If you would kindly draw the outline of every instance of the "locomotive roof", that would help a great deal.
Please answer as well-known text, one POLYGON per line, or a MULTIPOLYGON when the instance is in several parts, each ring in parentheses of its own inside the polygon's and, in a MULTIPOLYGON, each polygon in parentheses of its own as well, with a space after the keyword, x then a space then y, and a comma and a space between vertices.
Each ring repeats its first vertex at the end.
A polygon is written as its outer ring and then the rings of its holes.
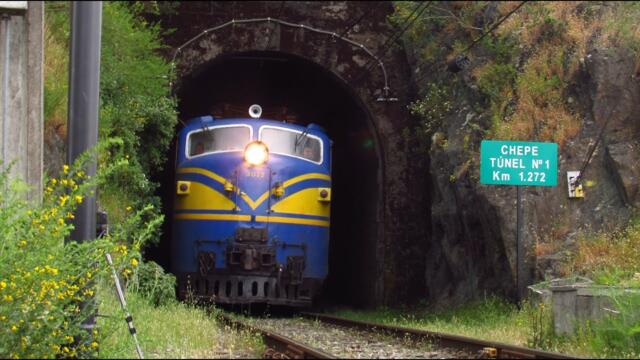
POLYGON ((326 135, 326 131, 320 126, 314 123, 311 123, 306 126, 276 120, 259 118, 260 119, 248 118, 234 118, 216 119, 209 115, 206 116, 194 117, 187 122, 184 129, 188 131, 206 126, 222 125, 245 124, 259 127, 265 125, 276 126, 289 129, 301 131, 307 130, 310 133, 315 133, 317 132, 326 135))

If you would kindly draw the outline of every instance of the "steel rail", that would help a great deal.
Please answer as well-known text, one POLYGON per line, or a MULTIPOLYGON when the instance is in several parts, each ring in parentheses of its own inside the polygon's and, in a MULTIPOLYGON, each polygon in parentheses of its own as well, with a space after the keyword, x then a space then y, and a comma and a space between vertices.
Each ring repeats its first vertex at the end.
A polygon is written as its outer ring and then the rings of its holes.
POLYGON ((265 358, 274 358, 319 359, 335 359, 336 356, 314 348, 282 335, 253 326, 232 318, 226 315, 222 314, 218 317, 231 327, 241 328, 258 333, 262 336, 267 349, 264 355, 265 358))
POLYGON ((381 331, 404 336, 408 335, 413 337, 426 339, 440 346, 446 347, 459 348, 475 352, 482 352, 483 355, 489 358, 511 358, 534 359, 542 358, 545 359, 574 359, 578 357, 565 354, 534 349, 487 340, 476 339, 463 336, 410 328, 348 319, 329 315, 303 312, 301 315, 307 318, 342 326, 361 329, 371 331, 381 331))

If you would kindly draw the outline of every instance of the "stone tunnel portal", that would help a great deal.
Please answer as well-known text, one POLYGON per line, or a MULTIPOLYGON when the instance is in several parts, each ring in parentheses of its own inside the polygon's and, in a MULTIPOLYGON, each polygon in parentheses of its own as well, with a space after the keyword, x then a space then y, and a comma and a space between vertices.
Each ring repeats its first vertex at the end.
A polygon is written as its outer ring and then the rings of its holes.
MULTIPOLYGON (((230 104, 243 112, 233 116, 247 116, 246 109, 252 104, 261 104, 264 117, 277 119, 279 113, 303 125, 313 122, 325 128, 333 143, 331 234, 329 257, 329 274, 319 300, 323 303, 363 306, 371 303, 375 289, 376 247, 379 231, 376 219, 382 197, 382 188, 379 177, 381 163, 379 145, 369 112, 351 88, 330 71, 306 59, 276 51, 252 51, 219 56, 183 78, 177 94, 179 101, 179 116, 183 121, 198 115, 215 115, 230 104)), ((165 213, 170 218, 171 200, 173 195, 174 147, 169 154, 161 189, 165 213)), ((166 221, 163 239, 155 258, 164 265, 168 265, 169 247, 172 222, 166 221)))

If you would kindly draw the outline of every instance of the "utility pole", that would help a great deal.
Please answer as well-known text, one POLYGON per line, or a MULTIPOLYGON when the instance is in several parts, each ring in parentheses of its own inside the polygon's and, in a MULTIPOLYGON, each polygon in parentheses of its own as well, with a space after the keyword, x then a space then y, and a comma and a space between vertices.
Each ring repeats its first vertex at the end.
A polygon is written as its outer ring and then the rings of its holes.
MULTIPOLYGON (((69 80, 68 127, 68 140, 67 163, 72 164, 80 154, 96 145, 98 136, 99 92, 102 6, 101 2, 95 1, 73 1, 71 11, 71 32, 69 80)), ((73 222, 74 228, 70 236, 70 240, 80 242, 93 240, 96 236, 96 201, 95 196, 86 196, 85 201, 78 205, 73 222)), ((91 333, 96 324, 95 314, 91 314, 82 322, 81 327, 91 333)), ((93 158, 86 166, 84 170, 88 176, 95 176, 97 159, 93 158)), ((87 307, 87 302, 79 303, 81 309, 87 307)), ((93 303, 94 298, 87 301, 93 303)))
MULTIPOLYGON (((98 1, 73 1, 71 12, 71 35, 69 77, 68 132, 68 142, 67 161, 70 165, 80 154, 96 145, 98 136, 99 87, 100 77, 100 61, 102 4, 98 1)), ((74 228, 71 234, 71 240, 81 242, 96 238, 96 203, 95 196, 89 196, 77 208, 73 222, 74 228)), ((96 159, 87 164, 85 171, 88 176, 96 176, 96 159)))

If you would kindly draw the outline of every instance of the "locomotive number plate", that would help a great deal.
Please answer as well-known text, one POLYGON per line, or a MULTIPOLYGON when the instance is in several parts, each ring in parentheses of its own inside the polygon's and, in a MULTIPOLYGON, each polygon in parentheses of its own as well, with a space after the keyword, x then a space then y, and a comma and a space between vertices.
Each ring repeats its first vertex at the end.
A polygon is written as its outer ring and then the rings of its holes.
POLYGON ((265 176, 265 172, 259 171, 248 171, 247 174, 248 177, 260 178, 264 178, 265 176))

